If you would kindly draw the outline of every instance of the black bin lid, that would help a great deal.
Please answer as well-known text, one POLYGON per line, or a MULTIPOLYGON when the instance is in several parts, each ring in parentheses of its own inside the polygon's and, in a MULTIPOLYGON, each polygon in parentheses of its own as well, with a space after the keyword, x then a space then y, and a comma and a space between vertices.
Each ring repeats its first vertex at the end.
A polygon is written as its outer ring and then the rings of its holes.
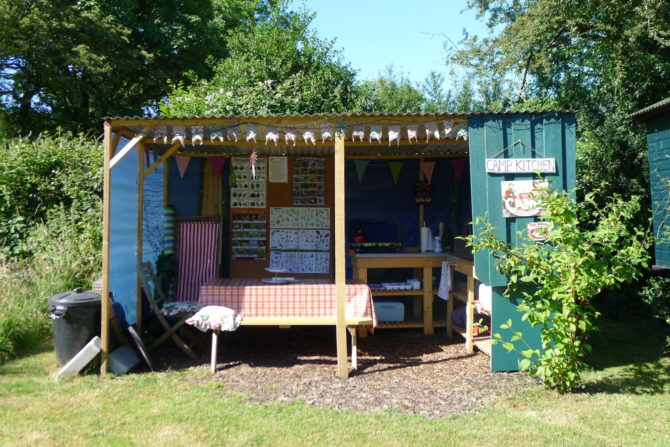
POLYGON ((80 288, 78 288, 73 290, 54 295, 48 298, 49 304, 53 306, 70 307, 78 307, 101 306, 101 294, 93 291, 84 291, 80 288))

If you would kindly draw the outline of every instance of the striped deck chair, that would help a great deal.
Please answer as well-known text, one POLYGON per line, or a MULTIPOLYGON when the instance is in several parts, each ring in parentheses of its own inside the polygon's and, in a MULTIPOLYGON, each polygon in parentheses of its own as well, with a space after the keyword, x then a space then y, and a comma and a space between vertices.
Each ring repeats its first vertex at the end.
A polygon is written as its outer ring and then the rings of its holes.
POLYGON ((178 252, 178 277, 176 301, 197 301, 200 288, 203 284, 217 276, 217 252, 219 229, 219 222, 185 222, 180 225, 178 252))

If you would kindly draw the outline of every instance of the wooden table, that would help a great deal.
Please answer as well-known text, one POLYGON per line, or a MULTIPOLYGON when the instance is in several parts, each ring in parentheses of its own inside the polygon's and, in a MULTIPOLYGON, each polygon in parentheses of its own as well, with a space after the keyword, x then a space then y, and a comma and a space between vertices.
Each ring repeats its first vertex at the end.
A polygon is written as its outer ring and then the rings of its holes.
MULTIPOLYGON (((454 298, 464 298, 468 307, 468 321, 471 327, 474 311, 474 277, 472 255, 468 253, 457 253, 453 252, 443 253, 408 251, 389 253, 360 253, 350 250, 349 255, 352 261, 354 278, 363 282, 368 282, 368 269, 403 268, 417 268, 422 270, 423 289, 417 290, 383 290, 371 292, 375 296, 409 296, 422 297, 423 307, 423 334, 434 334, 433 309, 433 300, 437 289, 433 284, 433 268, 441 267, 444 260, 452 264, 453 270, 465 274, 468 279, 468 289, 465 297, 457 296, 456 292, 452 293, 447 305, 446 325, 448 333, 451 337, 452 328, 450 315, 453 305, 454 298)), ((472 337, 466 340, 467 348, 472 351, 472 337)), ((388 325, 387 327, 410 327, 408 324, 388 325)))
MULTIPOLYGON (((242 315, 241 325, 256 326, 267 325, 285 327, 296 325, 337 325, 336 301, 336 284, 324 279, 302 279, 291 282, 276 284, 266 283, 259 279, 243 278, 216 278, 201 286, 198 301, 199 306, 214 305, 228 307, 242 315)), ((345 320, 352 339, 352 365, 355 370, 357 365, 356 340, 356 327, 376 326, 376 318, 370 289, 367 284, 349 280, 345 286, 346 306, 345 320)))

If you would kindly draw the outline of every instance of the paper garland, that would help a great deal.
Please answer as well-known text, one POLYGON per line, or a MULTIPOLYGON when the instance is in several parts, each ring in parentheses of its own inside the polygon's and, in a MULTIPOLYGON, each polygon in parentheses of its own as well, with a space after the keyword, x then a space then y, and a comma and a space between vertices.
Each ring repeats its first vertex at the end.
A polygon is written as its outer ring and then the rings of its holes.
MULTIPOLYGON (((237 142, 241 124, 233 123, 225 127, 221 125, 203 126, 171 126, 171 133, 168 126, 162 123, 156 125, 151 134, 154 142, 167 144, 170 140, 172 144, 179 143, 185 145, 187 132, 191 133, 191 145, 202 145, 208 130, 210 142, 224 142, 224 132, 226 140, 237 142)), ((295 127, 287 127, 283 129, 285 143, 296 145, 299 131, 302 136, 304 142, 316 145, 317 133, 320 133, 321 143, 334 140, 334 131, 332 123, 315 123, 300 130, 295 127)), ((437 141, 441 139, 468 141, 468 129, 461 127, 463 123, 450 120, 446 120, 442 123, 434 122, 421 123, 424 127, 427 144, 432 139, 437 141), (442 132, 438 124, 443 128, 442 132)), ((401 125, 393 125, 369 124, 368 141, 380 143, 384 140, 384 127, 386 127, 387 137, 390 146, 394 141, 399 146, 403 135, 401 125)), ((263 125, 265 129, 265 144, 272 142, 278 146, 282 128, 270 125, 263 125)), ((256 143, 259 135, 259 124, 248 122, 245 126, 245 141, 256 143)), ((351 141, 364 141, 366 124, 358 123, 352 126, 351 141)), ((419 124, 405 124, 407 142, 417 144, 419 124)), ((337 121, 335 131, 346 133, 348 126, 347 121, 337 121)))
POLYGON ((191 129, 191 135, 192 133, 191 141, 193 145, 199 144, 202 145, 203 143, 204 126, 193 126, 191 129))
POLYGON ((277 127, 273 126, 267 126, 266 128, 266 132, 265 143, 267 145, 268 141, 273 141, 276 147, 278 145, 279 137, 279 130, 277 127))
POLYGON ((185 126, 174 126, 173 129, 173 137, 171 141, 172 144, 175 144, 177 142, 181 143, 182 148, 185 144, 185 126))

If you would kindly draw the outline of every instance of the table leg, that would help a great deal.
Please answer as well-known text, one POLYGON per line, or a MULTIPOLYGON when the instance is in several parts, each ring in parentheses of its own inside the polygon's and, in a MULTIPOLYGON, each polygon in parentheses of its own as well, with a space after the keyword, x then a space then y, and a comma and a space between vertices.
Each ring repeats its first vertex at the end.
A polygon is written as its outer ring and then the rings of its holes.
POLYGON ((453 292, 449 292, 449 298, 447 302, 446 323, 446 334, 449 338, 453 336, 452 316, 455 297, 453 292))
POLYGON ((218 347, 218 339, 219 331, 217 330, 213 330, 212 333, 212 338, 211 361, 211 373, 214 374, 216 370, 217 359, 218 347))
POLYGON ((424 286, 423 293, 423 308, 424 330, 424 334, 430 335, 434 333, 433 328, 433 295, 432 272, 432 267, 423 267, 423 282, 424 286))
POLYGON ((358 366, 357 361, 357 331, 355 326, 353 327, 349 326, 348 329, 351 335, 351 346, 352 344, 351 353, 351 358, 352 368, 356 371, 358 366))

